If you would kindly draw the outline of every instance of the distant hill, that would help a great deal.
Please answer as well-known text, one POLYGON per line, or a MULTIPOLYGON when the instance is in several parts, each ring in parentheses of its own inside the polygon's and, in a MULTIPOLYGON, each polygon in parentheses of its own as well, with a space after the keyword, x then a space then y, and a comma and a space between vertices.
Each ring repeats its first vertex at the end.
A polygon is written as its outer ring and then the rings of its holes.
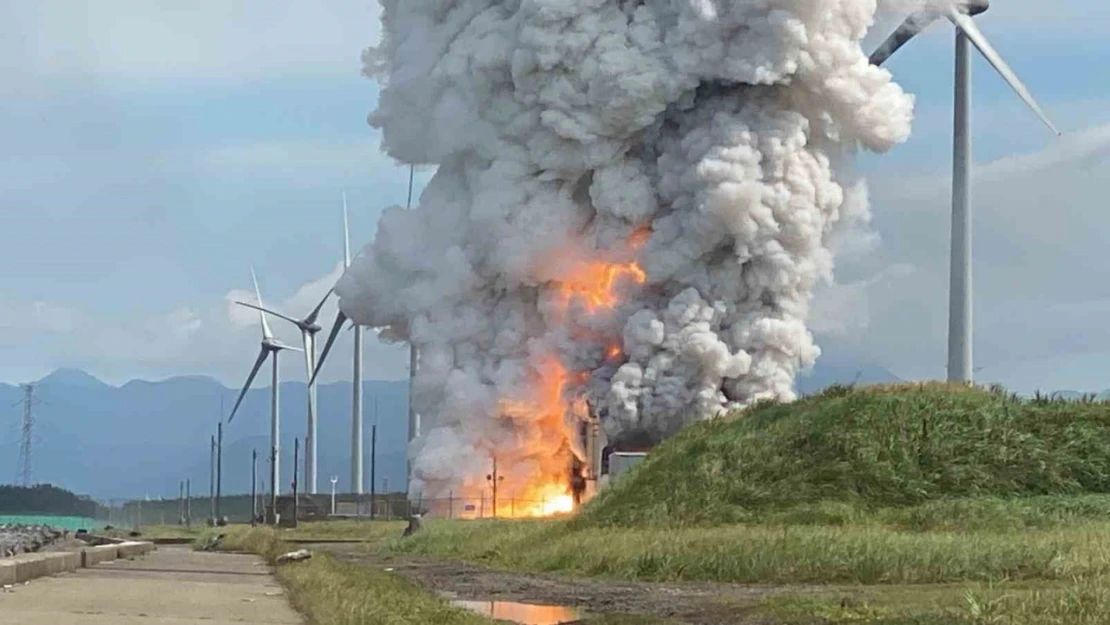
MULTIPOLYGON (((230 409, 238 393, 207 377, 177 377, 157 382, 133 381, 117 388, 81 371, 62 369, 38 381, 34 395, 40 402, 34 408, 36 423, 32 470, 34 481, 61 485, 68 490, 102 499, 144 496, 177 496, 180 481, 190 478, 193 495, 208 495, 210 435, 215 434, 221 408, 230 409)), ((365 483, 369 490, 369 455, 375 400, 378 406, 378 487, 385 478, 393 489, 404 483, 407 425, 407 381, 364 381, 365 483)), ((259 387, 249 392, 233 423, 226 424, 223 459, 225 493, 250 492, 251 449, 259 451, 258 477, 268 477, 269 411, 270 388, 259 387)), ((319 411, 319 491, 330 492, 329 476, 337 475, 341 492, 348 490, 352 391, 350 383, 322 384, 318 391, 319 411)), ((307 401, 304 382, 281 383, 282 434, 281 445, 283 490, 288 491, 292 476, 294 438, 304 439, 307 401)), ((20 387, 0 384, 0 406, 8 406, 7 427, 0 430, 0 447, 8 460, 0 469, 10 474, 0 476, 0 483, 15 478, 21 394, 20 387)))
POLYGON ((904 381, 885 368, 871 364, 823 359, 819 359, 812 371, 799 376, 796 382, 797 391, 799 395, 806 396, 815 394, 834 384, 867 386, 865 385, 898 383, 904 381))

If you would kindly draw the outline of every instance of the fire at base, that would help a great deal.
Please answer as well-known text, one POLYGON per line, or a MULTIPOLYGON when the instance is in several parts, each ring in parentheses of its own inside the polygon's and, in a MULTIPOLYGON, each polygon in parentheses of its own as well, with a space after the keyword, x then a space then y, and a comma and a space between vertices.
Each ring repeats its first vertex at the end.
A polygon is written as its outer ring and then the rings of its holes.
POLYGON ((397 160, 438 166, 414 211, 392 208, 383 213, 376 236, 336 286, 343 312, 389 339, 413 341, 421 353, 413 391, 422 431, 408 451, 414 467, 409 496, 426 502, 465 499, 489 506, 495 486, 499 516, 539 516, 574 508, 598 470, 601 442, 652 444, 687 425, 766 398, 793 399, 793 377, 820 354, 806 325, 812 289, 833 276, 829 239, 840 230, 868 224, 864 193, 846 193, 852 154, 861 147, 882 152, 908 137, 913 103, 884 70, 870 65, 860 45, 877 9, 877 0, 747 2, 738 0, 382 0, 383 42, 364 54, 365 72, 384 85, 371 123, 382 130, 384 149, 397 160))

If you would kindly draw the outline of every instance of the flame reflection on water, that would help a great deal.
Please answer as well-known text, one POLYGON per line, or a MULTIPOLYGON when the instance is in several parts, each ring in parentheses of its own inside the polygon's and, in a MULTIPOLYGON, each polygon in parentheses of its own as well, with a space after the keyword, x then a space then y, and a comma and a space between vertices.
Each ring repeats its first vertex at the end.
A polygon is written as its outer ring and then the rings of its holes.
POLYGON ((510 621, 524 625, 558 625, 562 623, 570 623, 582 619, 582 614, 576 609, 564 606, 538 605, 501 601, 475 601, 453 600, 452 604, 493 619, 510 621))

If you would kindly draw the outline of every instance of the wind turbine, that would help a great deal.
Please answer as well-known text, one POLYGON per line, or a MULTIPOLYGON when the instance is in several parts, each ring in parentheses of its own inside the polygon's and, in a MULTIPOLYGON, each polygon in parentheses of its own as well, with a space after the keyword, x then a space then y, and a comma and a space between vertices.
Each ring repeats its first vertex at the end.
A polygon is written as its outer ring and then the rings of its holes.
POLYGON ((972 382, 972 225, 970 204, 971 152, 971 58, 970 45, 974 45, 1000 75, 1041 120, 1059 137, 1059 132, 1018 77, 981 32, 972 17, 989 9, 989 0, 957 0, 946 8, 928 8, 911 15, 878 49, 870 58, 872 65, 881 65, 903 45, 937 19, 945 17, 956 26, 953 196, 951 238, 950 299, 948 349, 948 382, 968 383, 972 382))
MULTIPOLYGON (((362 382, 363 328, 357 324, 353 324, 354 336, 354 346, 352 384, 353 389, 352 402, 351 467, 351 486, 355 494, 362 494, 364 490, 363 481, 363 437, 362 414, 363 397, 362 382)), ((313 384, 342 327, 350 319, 343 311, 339 310, 316 366, 310 384, 313 384)), ((351 262, 347 203, 345 193, 343 199, 344 248, 344 269, 349 269, 351 262)))
POLYGON ((330 288, 314 309, 305 317, 299 320, 261 306, 237 300, 237 304, 269 314, 294 324, 300 330, 305 357, 308 383, 307 390, 308 399, 307 420, 307 432, 305 448, 305 471, 309 494, 313 495, 317 494, 317 423, 318 419, 315 377, 316 360, 315 337, 322 329, 316 322, 322 308, 332 293, 330 288))
MULTIPOLYGON (((271 425, 271 495, 272 514, 277 512, 276 504, 280 488, 279 456, 280 450, 279 381, 279 353, 283 350, 303 351, 275 339, 268 324, 265 313, 260 310, 259 314, 263 334, 259 354, 228 418, 230 424, 257 374, 268 357, 272 354, 271 425)), ((264 307, 253 265, 251 273, 259 308, 264 307)))

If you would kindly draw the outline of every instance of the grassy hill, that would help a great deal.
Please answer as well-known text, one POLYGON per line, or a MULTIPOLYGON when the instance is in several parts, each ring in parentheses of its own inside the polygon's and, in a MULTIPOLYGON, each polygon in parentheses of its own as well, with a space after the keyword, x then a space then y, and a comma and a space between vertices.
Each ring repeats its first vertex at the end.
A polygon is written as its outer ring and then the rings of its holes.
POLYGON ((788 405, 764 404, 738 416, 692 426, 657 448, 651 456, 618 484, 591 503, 576 522, 576 526, 712 525, 760 520, 788 508, 834 502, 872 508, 913 505, 936 500, 977 497, 1005 498, 1110 492, 1110 402, 1022 399, 1004 392, 931 384, 860 388, 833 387, 819 395, 788 405))

